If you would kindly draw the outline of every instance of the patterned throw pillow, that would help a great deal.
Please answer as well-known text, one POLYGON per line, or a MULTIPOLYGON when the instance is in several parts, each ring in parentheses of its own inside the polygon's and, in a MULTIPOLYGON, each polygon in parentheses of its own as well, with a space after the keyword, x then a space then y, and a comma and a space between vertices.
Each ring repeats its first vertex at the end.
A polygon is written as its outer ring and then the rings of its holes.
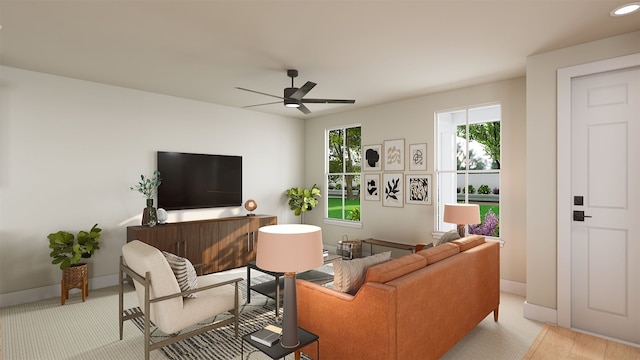
MULTIPOLYGON (((181 290, 182 291, 186 291, 195 289, 198 287, 197 280, 197 274, 192 264, 188 259, 180 257, 171 253, 163 251, 163 254, 167 260, 175 276, 181 290)), ((197 298, 196 292, 183 297, 187 298, 197 298)))
POLYGON ((442 236, 433 243, 434 245, 435 246, 451 241, 459 239, 460 237, 457 231, 458 230, 450 230, 442 235, 442 236))
POLYGON ((354 295, 362 285, 364 281, 367 269, 372 266, 390 260, 391 251, 372 255, 364 258, 359 258, 351 260, 340 260, 333 262, 334 274, 334 278, 333 289, 354 295))

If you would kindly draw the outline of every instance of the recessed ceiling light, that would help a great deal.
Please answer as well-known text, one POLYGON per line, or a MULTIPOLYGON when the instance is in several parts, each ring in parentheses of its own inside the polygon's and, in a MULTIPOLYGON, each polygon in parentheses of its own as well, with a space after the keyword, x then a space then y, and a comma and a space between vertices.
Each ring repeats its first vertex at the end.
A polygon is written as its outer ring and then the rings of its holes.
POLYGON ((638 11, 640 8, 640 2, 634 2, 632 3, 626 4, 618 7, 611 12, 610 15, 613 16, 621 16, 629 14, 638 11))

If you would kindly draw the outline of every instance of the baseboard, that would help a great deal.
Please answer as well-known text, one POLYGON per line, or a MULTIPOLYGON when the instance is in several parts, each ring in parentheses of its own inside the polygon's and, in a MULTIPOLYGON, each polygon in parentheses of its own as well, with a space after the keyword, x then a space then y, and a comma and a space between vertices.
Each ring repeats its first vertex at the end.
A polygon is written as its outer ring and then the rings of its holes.
MULTIPOLYGON (((54 297, 60 297, 61 293, 61 286, 58 284, 36 288, 2 294, 0 294, 0 307, 5 307, 28 303, 51 298, 54 297)), ((89 297, 92 289, 98 289, 106 287, 114 286, 118 284, 118 274, 89 278, 89 297)), ((73 289, 68 293, 71 294, 80 293, 80 289, 73 289)))
POLYGON ((543 323, 547 323, 555 325, 557 324, 557 310, 537 305, 531 304, 525 301, 523 307, 523 314, 525 318, 532 320, 538 321, 543 323))
POLYGON ((518 282, 502 279, 500 279, 500 291, 512 294, 521 296, 526 297, 526 285, 527 284, 518 282))

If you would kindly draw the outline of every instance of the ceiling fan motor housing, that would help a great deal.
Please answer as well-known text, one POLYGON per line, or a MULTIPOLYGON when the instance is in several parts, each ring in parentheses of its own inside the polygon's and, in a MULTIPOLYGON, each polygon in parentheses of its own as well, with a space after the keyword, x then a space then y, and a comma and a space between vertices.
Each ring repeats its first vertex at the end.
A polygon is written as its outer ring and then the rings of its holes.
POLYGON ((284 105, 287 107, 299 107, 300 105, 300 100, 298 100, 291 98, 291 95, 296 92, 299 89, 294 87, 290 87, 288 88, 284 88, 284 94, 283 99, 284 97, 284 105))

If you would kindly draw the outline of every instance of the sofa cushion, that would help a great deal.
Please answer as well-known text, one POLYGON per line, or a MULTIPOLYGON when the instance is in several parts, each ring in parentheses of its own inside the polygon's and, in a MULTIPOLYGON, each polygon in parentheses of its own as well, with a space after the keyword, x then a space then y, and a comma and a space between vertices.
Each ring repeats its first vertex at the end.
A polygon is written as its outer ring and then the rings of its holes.
POLYGON ((415 254, 410 254, 397 259, 394 259, 390 261, 375 265, 369 268, 366 274, 364 283, 373 282, 384 283, 419 269, 428 265, 425 257, 415 254))
POLYGON ((443 234, 440 238, 433 242, 434 246, 437 246, 441 244, 455 240, 460 239, 460 237, 457 231, 458 230, 450 230, 443 234))
POLYGON ((460 239, 452 241, 452 243, 456 244, 460 247, 460 251, 465 251, 469 249, 479 245, 485 243, 485 237, 481 235, 471 235, 460 239))
MULTIPOLYGON (((167 260, 175 276, 181 291, 186 291, 195 289, 198 287, 197 280, 197 274, 194 267, 188 259, 176 255, 168 252, 162 251, 163 254, 167 260)), ((196 292, 183 297, 187 298, 197 298, 196 292)))
POLYGON ((442 260, 459 253, 461 251, 459 245, 449 242, 418 252, 417 254, 426 258, 428 265, 435 263, 442 260))
POLYGON ((333 289, 354 295, 364 282, 365 275, 369 267, 390 260, 391 251, 372 255, 364 258, 359 258, 351 260, 338 260, 333 262, 334 278, 333 289))

